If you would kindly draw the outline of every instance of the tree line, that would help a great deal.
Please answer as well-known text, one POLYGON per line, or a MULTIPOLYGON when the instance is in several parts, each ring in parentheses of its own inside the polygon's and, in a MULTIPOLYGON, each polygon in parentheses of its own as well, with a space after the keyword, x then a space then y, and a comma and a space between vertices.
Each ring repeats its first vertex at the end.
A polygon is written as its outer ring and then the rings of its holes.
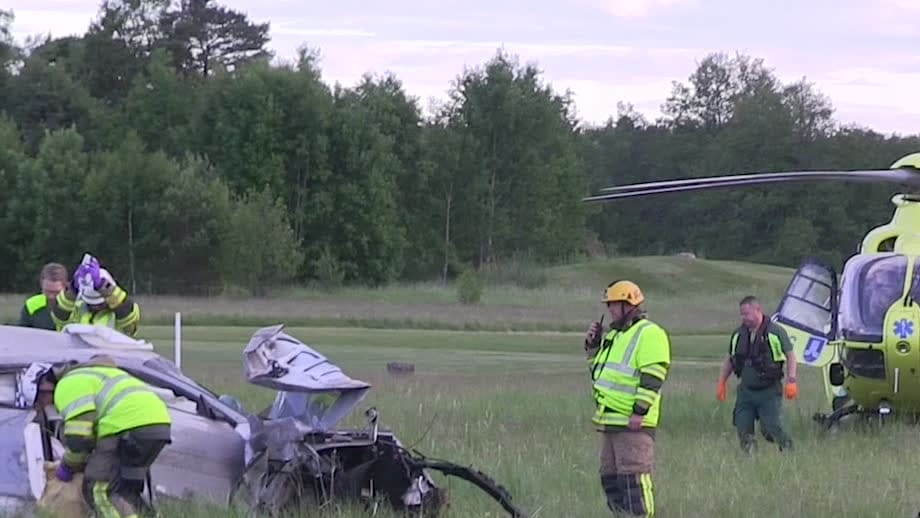
POLYGON ((483 65, 462 71, 447 89, 447 100, 428 118, 393 74, 367 75, 351 88, 324 84, 316 50, 304 46, 293 64, 271 64, 268 23, 258 23, 210 0, 106 0, 84 35, 14 41, 9 29, 15 13, 0 11, 0 254, 0 291, 33 289, 40 266, 51 259, 73 265, 88 250, 99 256, 129 289, 139 293, 210 293, 233 285, 257 294, 275 286, 295 282, 383 284, 398 280, 448 279, 469 268, 481 268, 511 258, 551 264, 593 254, 662 254, 688 250, 709 258, 733 258, 794 266, 803 255, 819 254, 838 263, 852 253, 865 231, 890 217, 893 185, 808 184, 631 200, 601 205, 583 204, 580 198, 604 186, 650 180, 771 170, 887 167, 900 156, 920 150, 920 136, 888 137, 869 129, 834 121, 832 102, 806 80, 783 85, 761 59, 715 52, 705 57, 685 82, 676 82, 658 120, 648 122, 625 102, 603 127, 585 127, 575 116, 571 96, 556 91, 537 67, 500 52, 483 65))

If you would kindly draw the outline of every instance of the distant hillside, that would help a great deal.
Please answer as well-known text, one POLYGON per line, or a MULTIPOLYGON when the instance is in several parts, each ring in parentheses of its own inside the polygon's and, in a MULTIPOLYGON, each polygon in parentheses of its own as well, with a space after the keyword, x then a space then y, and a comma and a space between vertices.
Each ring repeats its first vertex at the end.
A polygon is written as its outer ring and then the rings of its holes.
POLYGON ((767 299, 779 297, 786 288, 795 270, 790 268, 733 261, 708 260, 675 256, 651 256, 647 257, 620 257, 555 267, 546 270, 548 285, 564 287, 602 287, 614 279, 628 279, 637 283, 645 292, 662 296, 714 294, 750 292, 767 299))

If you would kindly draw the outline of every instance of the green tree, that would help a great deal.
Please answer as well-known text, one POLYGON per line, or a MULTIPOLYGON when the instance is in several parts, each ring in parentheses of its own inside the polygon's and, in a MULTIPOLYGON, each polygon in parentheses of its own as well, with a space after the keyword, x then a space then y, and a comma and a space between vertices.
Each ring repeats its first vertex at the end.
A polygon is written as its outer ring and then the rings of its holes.
POLYGON ((271 289, 294 278, 299 270, 304 257, 288 220, 286 207, 281 199, 274 197, 268 189, 252 191, 234 199, 230 209, 229 217, 223 220, 219 251, 221 276, 226 284, 239 286, 258 296, 263 296, 271 289))

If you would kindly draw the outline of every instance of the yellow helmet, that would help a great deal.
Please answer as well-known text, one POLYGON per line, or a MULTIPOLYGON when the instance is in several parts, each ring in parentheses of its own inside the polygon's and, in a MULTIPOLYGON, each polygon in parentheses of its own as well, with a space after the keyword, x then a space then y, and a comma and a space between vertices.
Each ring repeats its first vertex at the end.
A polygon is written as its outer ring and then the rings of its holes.
POLYGON ((645 300, 642 292, 636 283, 626 280, 612 282, 607 288, 602 302, 608 302, 623 301, 637 306, 645 300))

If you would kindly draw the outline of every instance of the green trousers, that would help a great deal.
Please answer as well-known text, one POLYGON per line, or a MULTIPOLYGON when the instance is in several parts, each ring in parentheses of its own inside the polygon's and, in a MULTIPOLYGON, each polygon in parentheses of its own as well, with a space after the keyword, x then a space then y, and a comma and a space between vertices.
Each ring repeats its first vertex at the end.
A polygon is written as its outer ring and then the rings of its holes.
POLYGON ((760 390, 747 388, 743 385, 738 385, 736 401, 733 413, 733 423, 736 429, 742 450, 749 451, 754 447, 755 422, 759 420, 762 434, 767 441, 776 443, 781 451, 792 448, 792 439, 784 428, 782 421, 782 401, 783 395, 782 384, 778 382, 768 387, 760 390))

